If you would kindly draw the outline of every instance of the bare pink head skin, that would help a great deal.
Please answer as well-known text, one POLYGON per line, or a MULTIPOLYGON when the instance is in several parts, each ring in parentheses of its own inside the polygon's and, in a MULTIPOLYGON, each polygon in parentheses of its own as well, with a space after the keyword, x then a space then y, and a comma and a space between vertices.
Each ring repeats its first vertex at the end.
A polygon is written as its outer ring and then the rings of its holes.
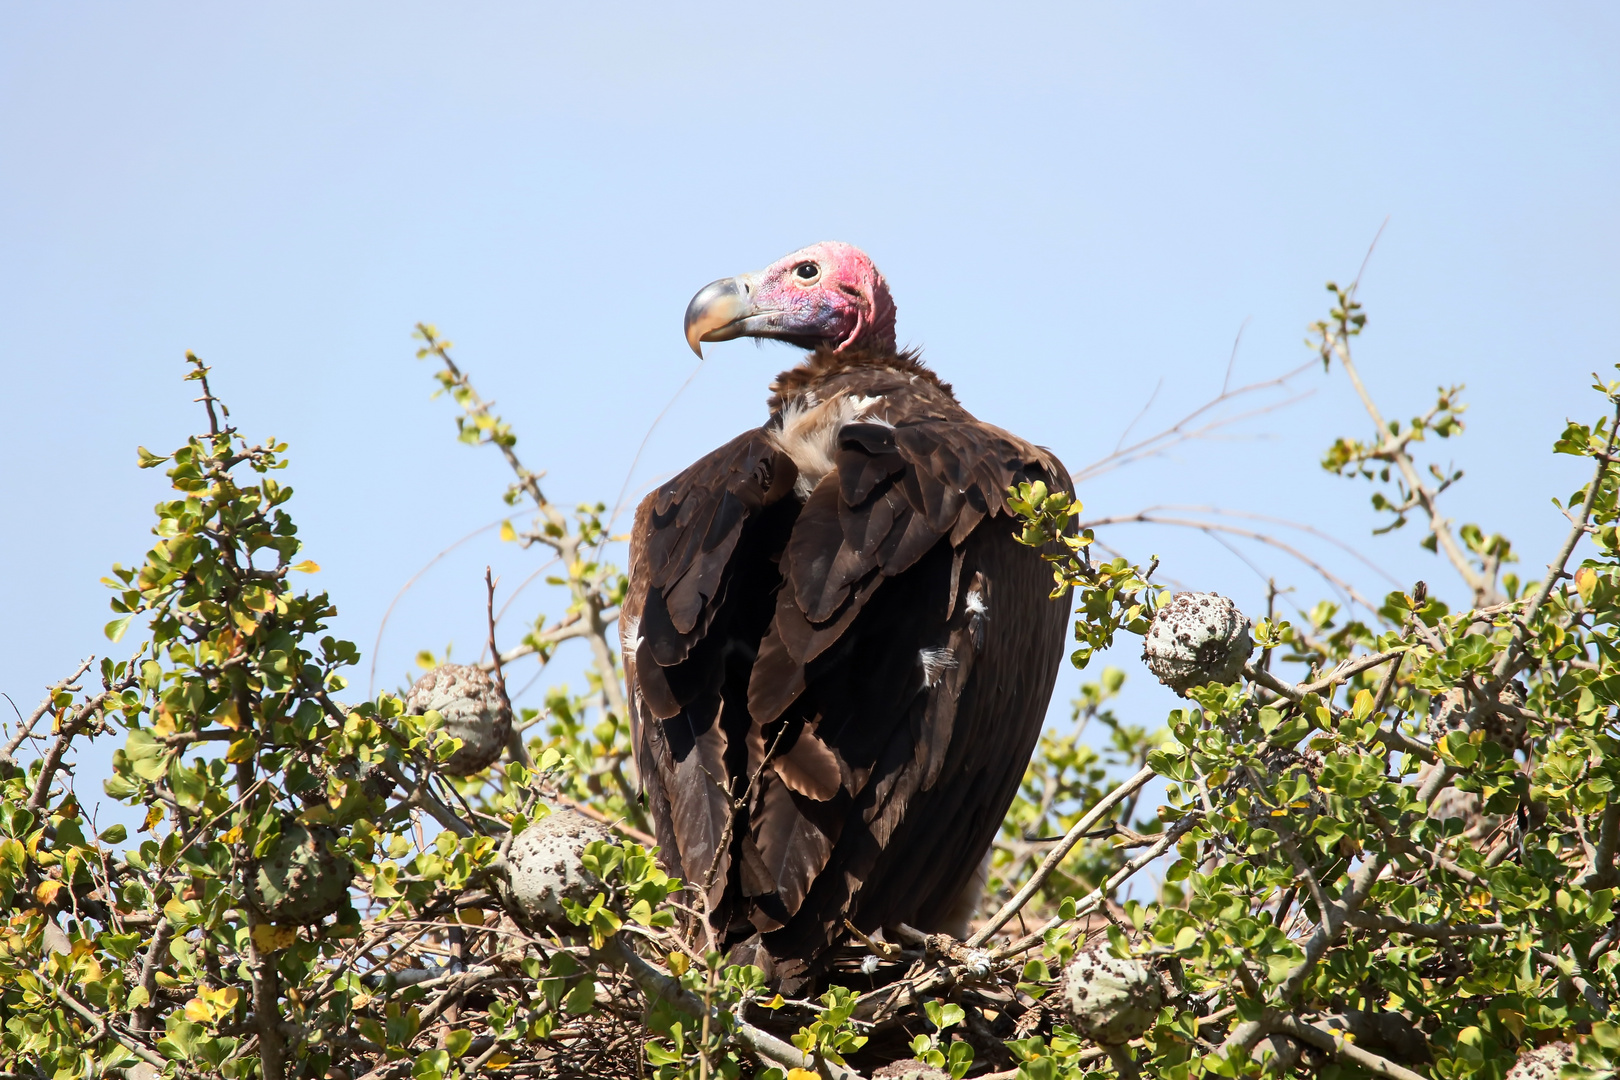
POLYGON ((698 292, 687 308, 685 327, 689 345, 701 355, 700 342, 717 342, 745 336, 783 340, 806 349, 826 349, 835 353, 864 352, 891 354, 895 351, 895 307, 886 282, 870 258, 856 246, 830 240, 808 246, 782 258, 761 271, 715 281, 698 292))

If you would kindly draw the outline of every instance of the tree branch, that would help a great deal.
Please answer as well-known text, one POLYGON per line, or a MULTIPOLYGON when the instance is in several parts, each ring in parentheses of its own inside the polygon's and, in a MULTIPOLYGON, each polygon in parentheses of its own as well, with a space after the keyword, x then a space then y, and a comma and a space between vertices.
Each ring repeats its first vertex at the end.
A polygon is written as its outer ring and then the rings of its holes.
MULTIPOLYGON (((713 1024, 723 1024, 727 1018, 684 989, 676 979, 660 971, 634 952, 618 937, 612 937, 596 953, 601 961, 628 974, 635 982, 650 1004, 661 1001, 696 1019, 708 1016, 713 1024)), ((860 1074, 851 1069, 806 1053, 771 1034, 749 1024, 740 1016, 729 1016, 733 1034, 739 1043, 767 1062, 789 1069, 803 1069, 834 1080, 863 1080, 860 1074)))
POLYGON ((1153 768, 1145 766, 1102 799, 1069 829, 1060 843, 1052 849, 1032 876, 1000 910, 964 943, 970 947, 980 947, 1022 909, 1074 848, 1099 821, 1116 806, 1154 777, 1153 768))

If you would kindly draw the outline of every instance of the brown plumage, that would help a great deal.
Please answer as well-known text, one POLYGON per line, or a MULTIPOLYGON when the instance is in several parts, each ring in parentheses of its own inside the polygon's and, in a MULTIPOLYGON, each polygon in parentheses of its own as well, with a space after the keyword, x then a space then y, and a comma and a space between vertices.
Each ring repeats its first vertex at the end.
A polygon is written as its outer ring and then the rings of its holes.
MULTIPOLYGON (((1051 575, 1036 551, 1018 544, 1004 500, 1007 487, 1029 479, 1067 490, 1070 479, 1054 455, 973 417, 916 357, 892 348, 892 304, 875 269, 865 279, 867 314, 887 303, 888 323, 866 317, 863 329, 839 339, 839 313, 817 308, 769 334, 818 345, 805 362, 776 379, 767 423, 716 450, 649 495, 638 509, 631 539, 630 588, 621 619, 637 761, 666 867, 705 892, 716 934, 740 958, 759 963, 789 992, 814 979, 848 919, 866 932, 900 923, 961 934, 983 881, 977 875, 1038 737, 1063 648, 1068 601, 1050 599, 1051 575)), ((778 263, 804 277, 807 252, 829 289, 858 252, 843 245, 818 245, 778 263)), ((746 281, 749 319, 784 308, 769 271, 746 281)))

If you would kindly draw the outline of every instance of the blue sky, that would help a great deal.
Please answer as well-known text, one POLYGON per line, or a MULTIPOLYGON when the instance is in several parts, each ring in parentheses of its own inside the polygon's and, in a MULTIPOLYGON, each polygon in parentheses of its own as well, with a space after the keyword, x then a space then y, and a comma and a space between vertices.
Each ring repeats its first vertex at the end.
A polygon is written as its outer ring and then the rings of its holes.
MULTIPOLYGON (((1326 310, 1325 279, 1350 279, 1387 217, 1361 293, 1371 317, 1358 354, 1366 379, 1391 416, 1422 411, 1437 385, 1467 382, 1469 433, 1430 451, 1467 469, 1447 512, 1512 536, 1531 568, 1549 557, 1564 527, 1548 500, 1580 483, 1579 467, 1547 452, 1568 413, 1593 413, 1588 374, 1620 361, 1612 330, 1620 287, 1620 15, 1603 3, 1291 5, 761 5, 681 11, 674 5, 84 4, 0 8, 0 291, 8 404, 0 447, 0 687, 26 711, 46 685, 104 642, 106 567, 140 559, 163 478, 135 469, 135 445, 168 450, 200 420, 181 375, 184 349, 202 354, 244 434, 289 441, 295 517, 341 613, 336 628, 371 656, 381 615, 402 584, 444 547, 502 514, 499 459, 461 446, 408 336, 416 319, 438 323, 483 391, 496 398, 557 500, 614 499, 646 430, 693 369, 680 318, 695 289, 819 239, 846 239, 871 251, 894 287, 901 339, 918 345, 977 415, 1053 447, 1074 468, 1106 455, 1160 386, 1136 433, 1153 431, 1218 392, 1240 328, 1234 380, 1264 379, 1306 361, 1305 328, 1326 310)), ((1310 397, 1212 440, 1098 479, 1079 494, 1098 515, 1162 504, 1207 504, 1298 519, 1354 543, 1393 576, 1459 599, 1456 582, 1408 533, 1374 539, 1366 488, 1322 474, 1315 462, 1334 436, 1370 429, 1340 373, 1299 378, 1310 397)), ((739 342, 718 346, 651 438, 630 483, 637 492, 763 418, 764 387, 794 351, 739 342)), ((418 647, 477 654, 485 563, 516 583, 538 560, 486 534, 438 564, 399 605, 378 653, 382 686, 398 683, 418 647)), ((1102 537, 1189 587, 1223 590, 1254 612, 1273 573, 1307 606, 1326 589, 1286 557, 1247 546, 1244 560, 1200 534, 1129 526, 1102 537)), ((1173 703, 1124 649, 1127 716, 1151 727, 1173 703)), ((1377 596, 1388 584, 1330 546, 1301 543, 1377 596)), ((1065 673, 1054 717, 1079 677, 1065 673)))

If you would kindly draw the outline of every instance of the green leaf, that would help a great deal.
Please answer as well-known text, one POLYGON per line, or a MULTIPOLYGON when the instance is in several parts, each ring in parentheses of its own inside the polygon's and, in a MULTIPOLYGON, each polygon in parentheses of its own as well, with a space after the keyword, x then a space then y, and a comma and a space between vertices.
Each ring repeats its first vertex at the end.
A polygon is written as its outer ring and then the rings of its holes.
POLYGON ((451 1055, 445 1050, 433 1050, 422 1053, 415 1061, 412 1073, 414 1080, 442 1080, 448 1071, 451 1055))

